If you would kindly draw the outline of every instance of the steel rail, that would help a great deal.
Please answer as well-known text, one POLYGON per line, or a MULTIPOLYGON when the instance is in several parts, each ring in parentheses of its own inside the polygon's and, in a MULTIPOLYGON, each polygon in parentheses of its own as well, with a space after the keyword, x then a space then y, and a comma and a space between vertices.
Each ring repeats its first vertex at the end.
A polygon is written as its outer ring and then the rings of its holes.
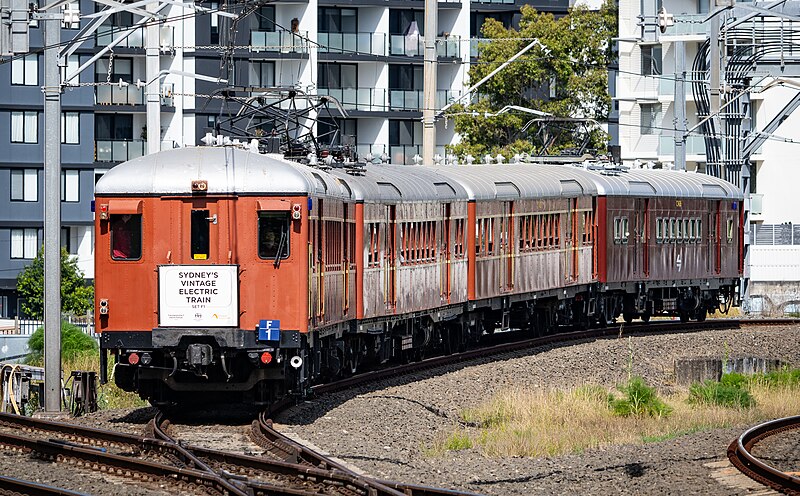
POLYGON ((750 478, 785 494, 800 496, 800 478, 782 471, 763 462, 751 454, 753 446, 764 439, 790 429, 800 429, 800 416, 794 416, 765 422, 745 431, 740 437, 732 442, 727 451, 728 457, 733 465, 750 478))
POLYGON ((22 495, 35 496, 89 496, 84 493, 77 492, 57 487, 15 478, 4 476, 0 476, 0 495, 5 496, 7 495, 12 496, 22 495))

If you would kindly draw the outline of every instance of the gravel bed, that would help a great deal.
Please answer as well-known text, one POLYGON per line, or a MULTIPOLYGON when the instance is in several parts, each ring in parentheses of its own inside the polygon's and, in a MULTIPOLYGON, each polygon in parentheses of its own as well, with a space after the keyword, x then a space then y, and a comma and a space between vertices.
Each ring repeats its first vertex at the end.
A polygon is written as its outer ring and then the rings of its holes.
MULTIPOLYGON (((566 388, 587 383, 612 386, 627 379, 629 370, 666 393, 674 389, 673 360, 690 357, 760 357, 777 359, 800 367, 800 325, 723 331, 707 331, 690 334, 664 334, 606 339, 546 347, 509 356, 507 360, 458 366, 376 384, 368 388, 326 396, 294 407, 276 418, 278 430, 289 432, 374 477, 466 490, 488 495, 571 494, 745 494, 764 490, 763 486, 735 480, 736 472, 727 467, 726 448, 749 425, 696 433, 660 443, 611 447, 550 458, 488 458, 475 449, 446 453, 441 456, 425 455, 425 448, 453 431, 464 408, 475 406, 507 386, 534 389, 566 388)), ((28 455, 0 456, 0 473, 24 478, 33 473, 53 481, 69 481, 69 488, 93 494, 175 494, 174 490, 128 486, 100 474, 75 478, 73 470, 65 465, 49 463, 56 471, 40 469, 42 461, 32 471, 28 455), (95 479, 106 484, 91 485, 95 479)), ((190 426, 180 424, 173 426, 175 434, 197 444, 244 454, 259 454, 243 434, 249 419, 235 419, 220 423, 219 419, 190 426)), ((141 434, 156 410, 145 408, 128 411, 105 411, 75 420, 85 425, 141 434)))
POLYGON ((796 473, 800 472, 800 429, 793 429, 769 437, 755 444, 750 453, 768 465, 785 472, 792 472, 796 473))

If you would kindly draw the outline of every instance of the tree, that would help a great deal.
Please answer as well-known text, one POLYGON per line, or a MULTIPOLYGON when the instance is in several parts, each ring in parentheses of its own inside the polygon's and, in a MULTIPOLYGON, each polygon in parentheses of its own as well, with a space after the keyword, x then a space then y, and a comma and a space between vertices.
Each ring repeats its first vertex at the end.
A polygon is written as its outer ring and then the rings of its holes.
MULTIPOLYGON (((525 127, 533 117, 529 114, 513 112, 487 117, 508 105, 516 105, 549 113, 560 118, 577 117, 602 121, 607 119, 611 102, 608 92, 608 66, 615 56, 611 39, 617 32, 617 7, 613 1, 607 0, 599 11, 591 11, 584 6, 573 7, 566 16, 556 19, 551 13, 541 13, 527 5, 523 7, 519 30, 506 28, 495 19, 488 19, 482 27, 483 37, 492 40, 481 44, 478 62, 470 70, 470 80, 476 83, 535 39, 547 48, 534 47, 478 88, 478 100, 466 106, 456 105, 449 110, 455 121, 455 129, 461 136, 462 142, 451 148, 458 155, 472 154, 476 158, 486 153, 501 153, 507 157, 517 153, 539 153, 544 143, 555 151, 577 146, 580 138, 575 132, 575 126, 567 124, 564 132, 532 140, 529 132, 537 130, 537 126, 525 127)), ((591 130, 591 146, 602 147, 607 137, 599 128, 591 130)))
MULTIPOLYGON (((87 285, 82 272, 77 265, 77 261, 68 254, 66 250, 62 248, 61 253, 61 311, 80 315, 85 314, 93 308, 94 292, 93 286, 87 285)), ((24 298, 22 309, 27 315, 34 319, 42 319, 44 312, 44 254, 42 248, 32 263, 25 268, 17 277, 17 291, 20 297, 24 298)))

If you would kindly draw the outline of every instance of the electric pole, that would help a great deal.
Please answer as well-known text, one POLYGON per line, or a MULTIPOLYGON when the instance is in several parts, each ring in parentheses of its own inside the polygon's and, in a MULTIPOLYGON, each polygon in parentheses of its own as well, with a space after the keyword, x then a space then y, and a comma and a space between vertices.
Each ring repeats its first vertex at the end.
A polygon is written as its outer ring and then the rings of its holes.
POLYGON ((436 143, 435 113, 437 78, 437 62, 436 35, 438 27, 438 0, 425 0, 424 52, 424 59, 423 76, 424 80, 423 95, 423 134, 422 165, 435 165, 433 160, 436 143))

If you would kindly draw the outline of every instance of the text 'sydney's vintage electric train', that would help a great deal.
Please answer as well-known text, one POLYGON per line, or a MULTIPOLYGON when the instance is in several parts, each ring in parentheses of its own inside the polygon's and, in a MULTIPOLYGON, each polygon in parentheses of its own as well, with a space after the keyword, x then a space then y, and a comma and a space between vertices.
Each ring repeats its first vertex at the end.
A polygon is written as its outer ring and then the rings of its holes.
POLYGON ((594 171, 576 167, 524 165, 425 167, 370 165, 358 175, 343 169, 324 170, 228 146, 185 148, 148 155, 114 167, 96 186, 96 313, 104 364, 109 351, 116 357, 115 383, 156 403, 217 398, 263 404, 289 393, 303 393, 310 383, 354 372, 367 363, 419 358, 424 352, 452 352, 496 329, 519 328, 542 334, 561 324, 584 325, 610 322, 621 314, 626 321, 662 314, 703 320, 708 312, 735 304, 742 267, 742 196, 734 185, 708 175, 668 171, 594 171))

